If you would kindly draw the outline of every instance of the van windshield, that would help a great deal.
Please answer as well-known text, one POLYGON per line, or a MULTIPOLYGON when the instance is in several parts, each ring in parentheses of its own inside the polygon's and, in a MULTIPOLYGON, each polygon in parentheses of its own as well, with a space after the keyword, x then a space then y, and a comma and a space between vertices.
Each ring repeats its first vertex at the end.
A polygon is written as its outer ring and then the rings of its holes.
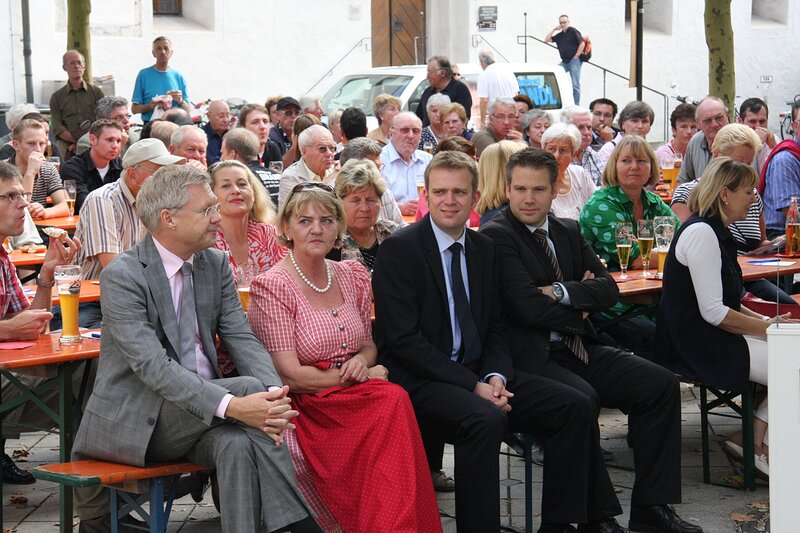
POLYGON ((347 76, 335 84, 325 95, 322 100, 323 109, 329 111, 337 109, 345 109, 349 107, 356 107, 364 111, 368 116, 372 116, 372 105, 374 98, 378 95, 386 93, 399 98, 408 84, 412 80, 412 76, 402 75, 376 74, 363 76, 347 76))
POLYGON ((535 107, 543 110, 562 109, 562 100, 557 80, 553 73, 521 73, 517 72, 517 77, 521 93, 530 97, 533 102, 535 107))

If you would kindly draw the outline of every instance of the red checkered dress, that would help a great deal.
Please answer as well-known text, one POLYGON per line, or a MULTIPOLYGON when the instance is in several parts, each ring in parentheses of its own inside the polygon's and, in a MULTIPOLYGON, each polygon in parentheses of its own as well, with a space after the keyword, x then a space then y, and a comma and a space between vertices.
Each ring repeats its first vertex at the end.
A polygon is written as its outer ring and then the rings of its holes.
MULTIPOLYGON (((295 466, 299 487, 318 516, 318 524, 327 531, 368 532, 441 532, 441 524, 426 459, 411 403, 403 389, 387 381, 375 379, 347 387, 333 387, 317 393, 293 394, 293 403, 301 414, 296 420, 297 432, 287 432, 287 439, 295 466)), ((270 352, 295 352, 301 365, 310 365, 321 361, 344 362, 358 352, 363 342, 371 338, 370 306, 370 274, 358 261, 330 262, 345 303, 334 309, 319 309, 311 306, 290 274, 281 266, 274 267, 252 284, 249 318, 253 330, 270 352)))

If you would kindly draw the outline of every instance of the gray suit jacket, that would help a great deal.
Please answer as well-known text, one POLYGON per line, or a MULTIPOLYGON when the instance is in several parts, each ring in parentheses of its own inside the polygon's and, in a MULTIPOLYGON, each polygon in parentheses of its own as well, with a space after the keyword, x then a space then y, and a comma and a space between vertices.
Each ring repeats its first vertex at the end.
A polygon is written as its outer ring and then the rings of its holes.
MULTIPOLYGON (((164 268, 152 237, 148 236, 104 268, 100 278, 103 316, 101 353, 96 381, 75 440, 74 452, 86 456, 134 465, 144 465, 146 453, 163 401, 171 402, 211 427, 217 407, 228 390, 183 368, 179 361, 179 329, 164 268)), ((270 356, 251 331, 238 299, 227 258, 219 250, 207 249, 194 255, 194 284, 199 334, 204 351, 219 375, 214 336, 219 336, 241 375, 256 377, 267 387, 281 385, 270 356)))

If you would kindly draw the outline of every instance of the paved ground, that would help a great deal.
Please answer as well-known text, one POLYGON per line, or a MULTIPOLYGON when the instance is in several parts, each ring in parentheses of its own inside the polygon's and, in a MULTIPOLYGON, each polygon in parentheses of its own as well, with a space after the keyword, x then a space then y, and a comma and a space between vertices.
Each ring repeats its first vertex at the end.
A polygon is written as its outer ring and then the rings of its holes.
MULTIPOLYGON (((702 483, 699 413, 695 388, 684 385, 682 391, 682 422, 683 504, 676 507, 681 516, 702 526, 706 532, 768 531, 763 525, 769 515, 762 510, 768 503, 768 488, 761 484, 754 493, 702 483), (735 523, 732 516, 750 521, 735 523)), ((41 481, 29 486, 4 485, 4 532, 28 533, 53 532, 58 531, 58 487, 54 484, 41 481), (14 505, 10 502, 10 495, 22 495, 28 501, 14 505)), ((604 448, 615 453, 615 465, 609 470, 625 513, 619 520, 626 527, 633 477, 631 469, 633 462, 632 453, 625 444, 626 417, 617 412, 607 411, 602 414, 600 421, 604 448)), ((504 520, 520 528, 524 527, 524 492, 522 459, 501 456, 501 494, 500 502, 504 520)), ((203 533, 220 531, 219 519, 207 493, 206 502, 197 505, 188 497, 177 502, 170 518, 169 533, 203 533)), ((58 442, 56 436, 37 433, 25 435, 20 441, 8 440, 8 450, 28 448, 27 467, 58 461, 58 442)), ((736 473, 717 445, 712 443, 712 479, 721 481, 733 477, 736 473)), ((712 437, 714 441, 736 429, 736 421, 712 416, 712 437)), ((538 528, 541 488, 541 467, 534 467, 535 522, 534 529, 538 528)), ((454 499, 452 495, 440 495, 439 502, 441 511, 447 515, 454 515, 454 499)), ((455 533, 455 520, 444 515, 442 521, 445 533, 455 533)), ((447 472, 452 472, 452 450, 448 447, 445 459, 447 472)))

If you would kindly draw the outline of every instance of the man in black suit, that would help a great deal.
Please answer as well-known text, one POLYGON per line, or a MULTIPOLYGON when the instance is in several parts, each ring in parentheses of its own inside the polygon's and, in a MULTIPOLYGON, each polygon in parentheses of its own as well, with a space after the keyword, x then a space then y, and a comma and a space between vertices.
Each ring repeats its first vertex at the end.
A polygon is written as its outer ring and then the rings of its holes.
MULTIPOLYGON (((628 413, 636 473, 629 527, 634 531, 701 533, 701 528, 680 519, 669 504, 680 502, 680 409, 679 386, 673 373, 636 355, 600 344, 586 316, 610 308, 618 300, 618 287, 584 239, 575 221, 549 216, 551 204, 557 193, 558 166, 554 156, 542 150, 526 149, 511 156, 506 167, 506 192, 509 199, 509 207, 480 230, 496 243, 500 267, 498 279, 503 315, 516 371, 522 370, 550 378, 585 394, 599 413, 599 407, 614 407, 628 413)), ((623 529, 615 523, 599 531, 618 531, 623 529)))
POLYGON ((403 386, 410 395, 421 430, 455 446, 456 518, 459 533, 486 533, 500 531, 498 451, 506 431, 533 431, 543 444, 548 460, 544 473, 541 532, 571 531, 570 523, 584 523, 587 531, 599 531, 594 526, 621 512, 600 453, 596 413, 589 397, 566 385, 544 377, 514 371, 500 315, 500 305, 496 285, 499 273, 494 244, 487 238, 464 227, 478 198, 478 169, 473 159, 457 151, 437 154, 426 169, 425 180, 430 213, 419 222, 396 232, 379 246, 373 279, 376 308, 376 338, 391 380, 403 386))

